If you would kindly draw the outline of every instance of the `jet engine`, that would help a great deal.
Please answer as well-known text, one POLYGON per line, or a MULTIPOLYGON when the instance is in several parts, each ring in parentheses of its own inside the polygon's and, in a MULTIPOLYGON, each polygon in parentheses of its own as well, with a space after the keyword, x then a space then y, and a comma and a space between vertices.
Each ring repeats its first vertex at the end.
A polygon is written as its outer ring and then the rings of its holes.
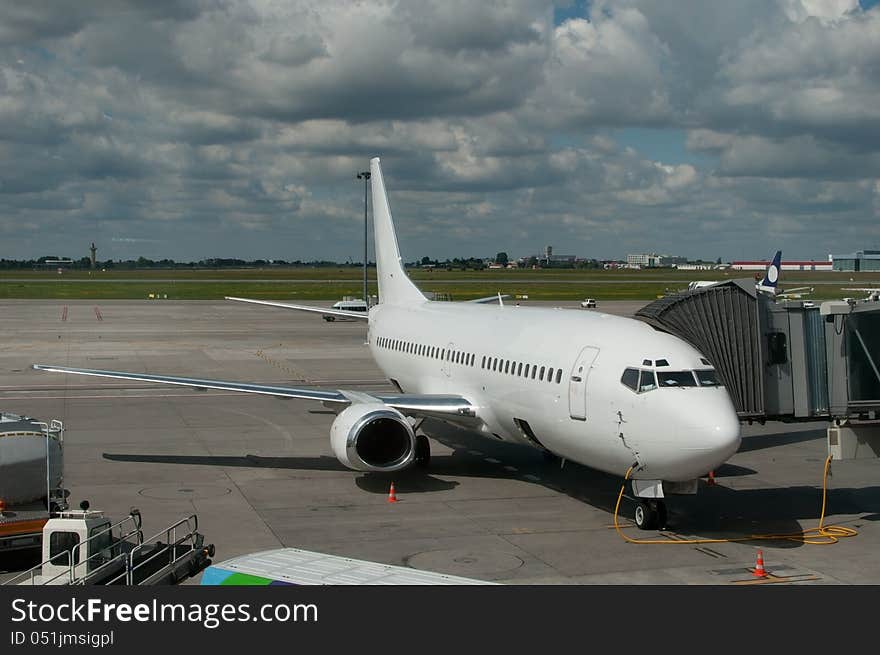
POLYGON ((348 407, 337 416, 331 427, 331 446, 334 454, 341 463, 354 470, 365 471, 393 472, 406 468, 414 462, 416 437, 413 429, 406 417, 399 411, 380 403, 358 403, 348 407))

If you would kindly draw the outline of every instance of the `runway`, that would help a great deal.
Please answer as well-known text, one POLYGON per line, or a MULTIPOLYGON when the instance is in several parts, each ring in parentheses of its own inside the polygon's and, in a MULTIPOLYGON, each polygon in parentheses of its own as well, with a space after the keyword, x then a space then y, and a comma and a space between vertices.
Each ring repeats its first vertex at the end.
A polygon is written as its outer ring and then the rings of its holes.
MULTIPOLYGON (((880 539, 880 461, 835 462, 828 500, 827 521, 856 528, 860 534, 832 546, 810 546, 789 541, 695 545, 636 545, 624 543, 612 528, 612 510, 622 480, 568 462, 562 469, 532 449, 495 442, 438 424, 423 426, 432 440, 432 469, 393 476, 400 503, 386 503, 390 476, 351 472, 338 463, 330 451, 329 428, 335 414, 317 404, 295 400, 50 374, 30 370, 33 362, 266 383, 391 391, 364 344, 363 323, 325 322, 318 316, 228 302, 158 301, 0 301, 0 409, 45 420, 60 418, 65 424, 65 478, 75 506, 82 499, 120 519, 133 505, 141 509, 147 534, 195 511, 207 540, 217 545, 216 561, 258 550, 290 546, 500 582, 520 584, 754 584, 750 569, 759 546, 773 579, 762 584, 880 583, 876 555, 880 539)), ((669 499, 670 529, 662 533, 638 531, 631 524, 632 503, 624 501, 622 515, 627 535, 668 539, 795 531, 818 524, 822 466, 826 455, 825 423, 786 425, 745 426, 742 448, 696 496, 669 499)), ((599 309, 629 316, 643 303, 601 301, 599 309)))

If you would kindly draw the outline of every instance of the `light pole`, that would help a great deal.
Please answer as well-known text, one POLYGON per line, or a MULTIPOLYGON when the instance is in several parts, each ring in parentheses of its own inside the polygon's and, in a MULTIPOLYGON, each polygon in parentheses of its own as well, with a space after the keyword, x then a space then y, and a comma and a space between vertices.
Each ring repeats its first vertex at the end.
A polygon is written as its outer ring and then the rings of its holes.
POLYGON ((368 184, 371 177, 370 171, 357 172, 357 179, 363 179, 364 181, 364 253, 363 276, 363 298, 368 311, 370 303, 368 292, 368 274, 367 270, 368 262, 368 217, 367 213, 368 205, 368 184))

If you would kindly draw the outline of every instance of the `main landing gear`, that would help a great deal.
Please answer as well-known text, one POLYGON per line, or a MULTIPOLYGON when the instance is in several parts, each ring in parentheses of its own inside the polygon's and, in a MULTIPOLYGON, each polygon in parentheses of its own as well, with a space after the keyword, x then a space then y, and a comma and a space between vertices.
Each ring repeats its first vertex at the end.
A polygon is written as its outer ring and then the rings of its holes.
POLYGON ((431 458, 430 443, 427 437, 421 434, 416 436, 415 449, 415 466, 421 469, 426 469, 429 467, 431 458))
POLYGON ((661 529, 665 529, 667 522, 667 510, 664 500, 640 500, 636 506, 634 514, 634 520, 637 527, 642 530, 661 529))

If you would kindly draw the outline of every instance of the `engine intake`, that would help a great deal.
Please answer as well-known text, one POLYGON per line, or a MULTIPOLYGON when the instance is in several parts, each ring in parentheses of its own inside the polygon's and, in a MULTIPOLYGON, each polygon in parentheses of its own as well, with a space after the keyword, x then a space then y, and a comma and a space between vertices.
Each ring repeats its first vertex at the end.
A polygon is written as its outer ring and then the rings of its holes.
POLYGON ((415 432, 406 417, 400 412, 383 404, 354 404, 342 411, 334 421, 331 427, 331 446, 335 455, 340 462, 349 468, 360 471, 370 471, 393 472, 408 467, 414 461, 415 449, 415 432))

